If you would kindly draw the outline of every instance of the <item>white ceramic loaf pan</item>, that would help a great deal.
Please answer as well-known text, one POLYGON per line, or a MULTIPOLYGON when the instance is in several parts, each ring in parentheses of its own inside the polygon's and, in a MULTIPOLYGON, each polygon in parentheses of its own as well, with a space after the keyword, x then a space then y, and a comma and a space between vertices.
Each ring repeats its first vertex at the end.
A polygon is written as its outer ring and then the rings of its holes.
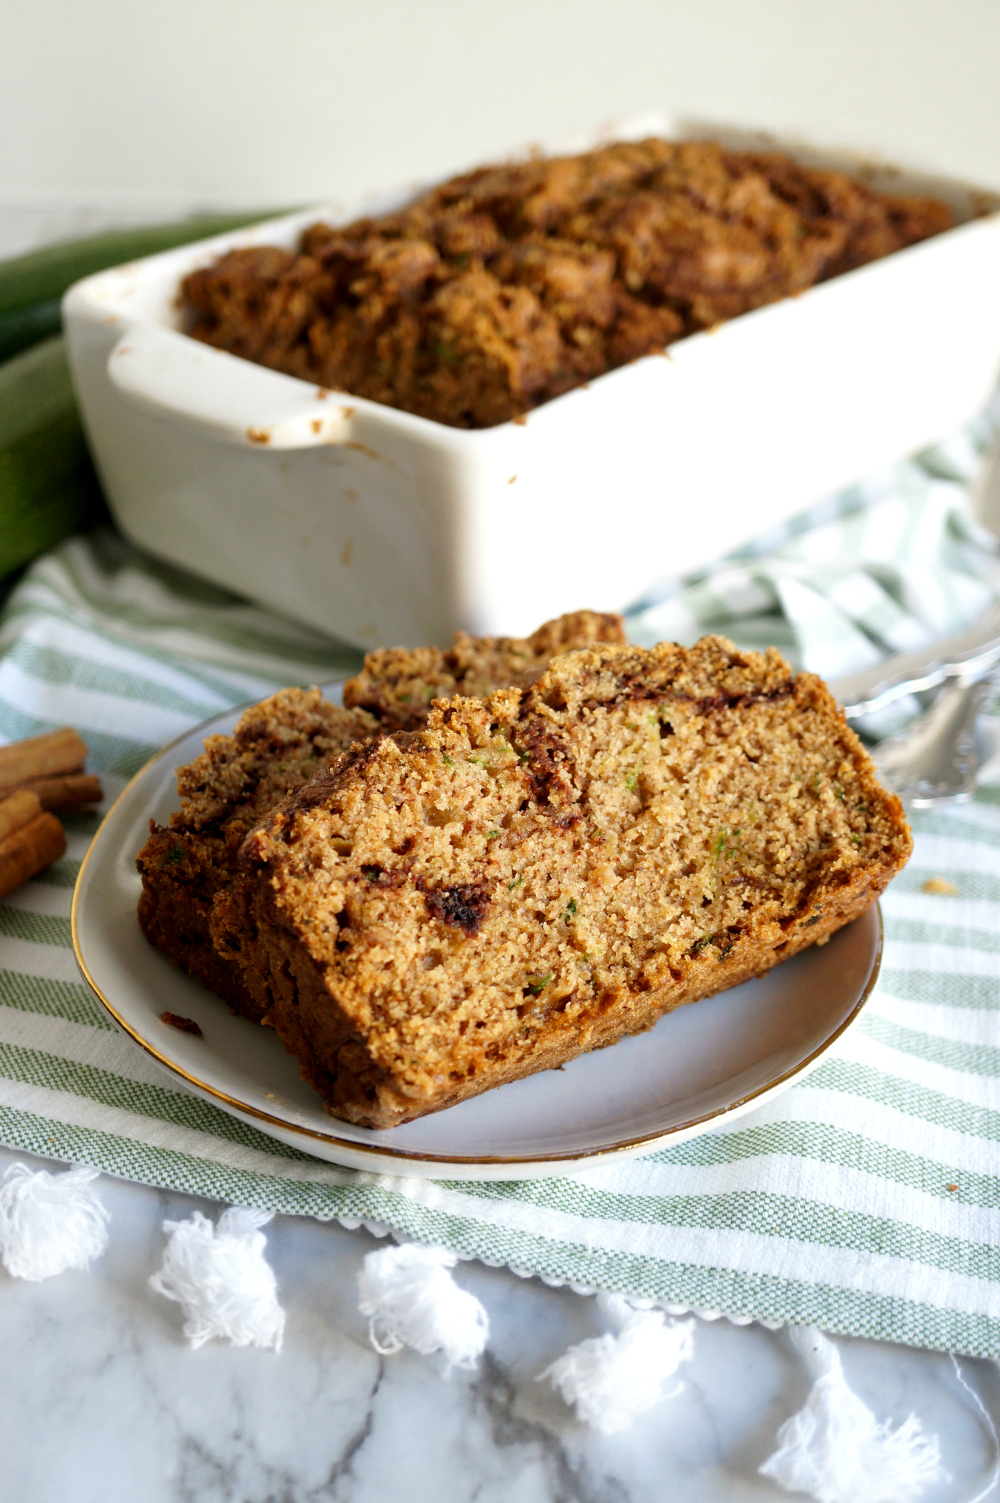
MULTIPOLYGON (((338 222, 399 207, 413 188, 379 202, 310 209, 95 275, 72 287, 63 303, 70 357, 86 427, 113 513, 125 534, 154 554, 362 647, 449 641, 453 631, 524 633, 564 609, 623 607, 655 579, 702 564, 825 495, 943 436, 972 417, 987 400, 1000 369, 1000 200, 954 182, 877 168, 769 139, 804 160, 846 168, 891 191, 932 192, 949 200, 961 223, 949 232, 679 343, 537 408, 525 421, 469 432, 299 381, 202 345, 180 332, 176 298, 181 277, 232 247, 262 242, 293 247, 303 227, 322 216, 338 222)), ((761 140, 702 125, 674 135, 728 136, 736 145, 761 145, 761 140)))

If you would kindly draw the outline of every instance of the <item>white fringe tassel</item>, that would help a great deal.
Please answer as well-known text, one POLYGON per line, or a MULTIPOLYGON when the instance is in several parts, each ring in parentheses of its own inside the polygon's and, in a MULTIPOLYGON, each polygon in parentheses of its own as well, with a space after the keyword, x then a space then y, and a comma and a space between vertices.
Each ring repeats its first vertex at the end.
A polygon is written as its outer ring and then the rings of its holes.
POLYGON ((267 1241, 259 1228, 272 1219, 269 1213, 231 1207, 220 1216, 217 1226, 198 1211, 187 1222, 164 1221, 164 1230, 169 1236, 161 1269, 150 1277, 149 1284, 157 1292, 181 1304, 185 1318, 183 1332, 194 1349, 216 1336, 238 1346, 252 1345, 280 1351, 286 1317, 277 1300, 276 1278, 262 1254, 267 1241))
POLYGON ((783 1424, 777 1433, 778 1449, 758 1470, 789 1491, 807 1492, 821 1503, 910 1503, 930 1484, 948 1477, 941 1466, 938 1439, 926 1437, 914 1413, 894 1430, 889 1421, 877 1422, 871 1411, 846 1384, 838 1348, 813 1326, 791 1329, 790 1336, 816 1379, 805 1407, 783 1424))
POLYGON ((425 1356, 440 1350, 446 1361, 446 1374, 454 1367, 473 1369, 485 1347, 489 1332, 488 1317, 480 1301, 457 1285, 449 1270, 458 1262, 455 1255, 443 1248, 409 1243, 384 1248, 366 1255, 358 1280, 360 1313, 370 1318, 369 1332, 372 1345, 383 1355, 393 1354, 407 1345, 425 1356))
POLYGON ((71 1269, 85 1270, 107 1247, 109 1214, 91 1184, 100 1171, 82 1165, 56 1175, 46 1170, 33 1171, 22 1163, 12 1165, 0 1180, 0 1255, 7 1272, 15 1277, 36 1282, 71 1269))
POLYGON ((664 1385, 693 1354, 693 1320, 668 1323, 662 1311, 637 1309, 621 1296, 601 1294, 596 1297, 599 1308, 617 1328, 617 1333, 588 1339, 570 1348, 538 1376, 538 1381, 549 1379, 567 1404, 575 1407, 578 1418, 599 1433, 610 1434, 627 1428, 637 1416, 662 1400, 682 1392, 683 1383, 678 1383, 667 1394, 664 1385))

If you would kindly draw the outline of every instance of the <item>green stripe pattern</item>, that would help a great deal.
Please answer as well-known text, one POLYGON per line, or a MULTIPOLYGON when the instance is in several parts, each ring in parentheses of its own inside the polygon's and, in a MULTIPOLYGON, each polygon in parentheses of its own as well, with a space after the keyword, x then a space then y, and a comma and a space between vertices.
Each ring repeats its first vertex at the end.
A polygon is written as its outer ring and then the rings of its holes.
MULTIPOLYGON (((668 1306, 778 1322, 811 1322, 827 1330, 1000 1359, 1000 721, 984 723, 999 755, 971 805, 916 815, 914 860, 883 900, 887 945, 881 981, 859 1024, 803 1083, 751 1115, 687 1143, 556 1179, 476 1185, 358 1174, 288 1148, 168 1082, 110 1024, 74 970, 68 924, 72 886, 96 820, 69 818, 67 857, 0 903, 0 1141, 47 1158, 91 1164, 112 1175, 268 1210, 371 1225, 557 1282, 648 1297, 668 1306), (935 877, 953 885, 954 894, 925 889, 935 877)), ((292 683, 317 682, 357 666, 350 650, 146 558, 108 532, 68 541, 31 567, 9 599, 0 622, 0 737, 11 740, 67 723, 79 726, 112 792, 160 746, 218 711, 292 683)), ((984 548, 968 518, 965 483, 993 427, 989 416, 957 439, 825 505, 699 575, 652 591, 629 615, 634 640, 689 639, 720 629, 747 647, 777 644, 798 663, 832 677, 970 622, 1000 593, 1000 560, 984 548)), ((914 707, 904 707, 874 730, 886 730, 914 707)))

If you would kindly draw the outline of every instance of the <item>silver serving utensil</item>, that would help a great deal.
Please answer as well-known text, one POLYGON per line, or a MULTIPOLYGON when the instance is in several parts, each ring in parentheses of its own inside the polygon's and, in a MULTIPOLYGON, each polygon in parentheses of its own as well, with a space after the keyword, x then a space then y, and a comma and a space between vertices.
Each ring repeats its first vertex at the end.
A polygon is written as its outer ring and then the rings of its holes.
POLYGON ((972 683, 982 679, 1000 665, 1000 607, 999 603, 971 628, 941 639, 927 647, 896 655, 882 663, 835 681, 830 688, 841 704, 848 719, 857 719, 881 709, 902 697, 937 687, 950 678, 972 683))
POLYGON ((884 782, 913 807, 929 807, 937 803, 966 801, 972 797, 979 763, 974 734, 976 717, 990 690, 990 679, 1000 668, 1000 605, 996 606, 971 628, 834 682, 830 687, 851 720, 876 712, 902 697, 944 685, 930 709, 875 749, 873 756, 884 782))
POLYGON ((901 732, 879 744, 872 754, 883 781, 913 808, 923 808, 946 802, 965 802, 973 797, 979 763, 975 740, 975 723, 983 702, 992 688, 988 677, 972 681, 960 678, 951 681, 942 689, 931 708, 901 732))
MULTIPOLYGON (((914 807, 927 807, 940 802, 960 802, 972 798, 978 767, 975 733, 975 720, 990 690, 990 680, 1000 669, 1000 602, 971 628, 940 640, 929 647, 896 656, 883 663, 836 681, 831 687, 849 719, 859 719, 880 710, 904 696, 944 685, 930 709, 899 733, 880 744, 872 755, 885 782, 914 807)), ((985 457, 971 485, 969 495, 971 511, 979 526, 1000 536, 1000 447, 998 443, 985 457)))

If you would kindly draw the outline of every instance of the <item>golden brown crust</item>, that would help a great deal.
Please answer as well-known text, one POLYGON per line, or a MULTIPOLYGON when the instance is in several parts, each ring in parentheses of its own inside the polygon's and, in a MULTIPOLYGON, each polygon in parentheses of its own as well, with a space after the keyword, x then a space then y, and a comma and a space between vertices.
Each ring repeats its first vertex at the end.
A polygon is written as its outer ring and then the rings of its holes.
POLYGON ((457 631, 451 648, 380 649, 367 655, 361 672, 345 684, 344 706, 363 709, 374 715, 383 730, 416 729, 425 724, 433 701, 458 696, 486 698, 501 687, 527 687, 545 669, 551 657, 599 643, 625 644, 624 620, 620 615, 581 610, 547 621, 526 639, 503 637, 475 637, 457 631))
POLYGON ((952 226, 952 214, 938 200, 885 196, 837 172, 808 169, 779 153, 732 153, 715 143, 651 140, 611 145, 582 155, 483 168, 440 185, 400 213, 335 229, 321 222, 305 230, 298 253, 267 246, 237 250, 186 277, 182 294, 190 332, 210 344, 291 374, 464 428, 494 425, 683 336, 795 292, 952 226))
POLYGON ((335 1114, 371 1126, 390 1127, 652 1025, 664 1011, 736 984, 823 939, 870 904, 908 857, 911 839, 898 801, 878 785, 871 762, 824 685, 808 673, 794 677, 778 653, 742 654, 722 638, 705 638, 691 650, 664 643, 650 651, 606 644, 556 658, 533 686, 436 706, 425 729, 355 746, 273 812, 247 839, 240 857, 250 876, 241 920, 255 935, 244 976, 250 991, 335 1114))

